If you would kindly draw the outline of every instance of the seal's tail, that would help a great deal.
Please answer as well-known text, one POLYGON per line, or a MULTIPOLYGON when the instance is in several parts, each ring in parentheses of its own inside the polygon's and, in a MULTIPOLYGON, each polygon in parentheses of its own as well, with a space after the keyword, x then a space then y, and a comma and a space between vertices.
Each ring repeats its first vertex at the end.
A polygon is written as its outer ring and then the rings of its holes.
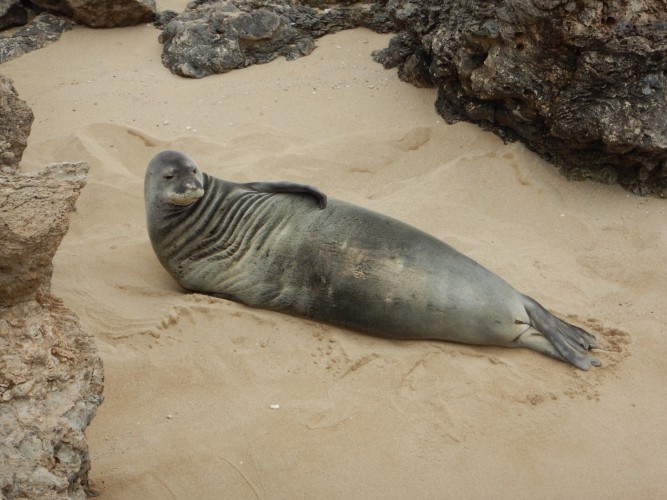
POLYGON ((583 370, 587 370, 592 366, 601 366, 601 362, 588 354, 589 349, 598 347, 595 336, 580 328, 566 322, 554 316, 532 298, 523 295, 523 303, 529 317, 531 326, 546 338, 555 350, 547 353, 566 361, 583 370))

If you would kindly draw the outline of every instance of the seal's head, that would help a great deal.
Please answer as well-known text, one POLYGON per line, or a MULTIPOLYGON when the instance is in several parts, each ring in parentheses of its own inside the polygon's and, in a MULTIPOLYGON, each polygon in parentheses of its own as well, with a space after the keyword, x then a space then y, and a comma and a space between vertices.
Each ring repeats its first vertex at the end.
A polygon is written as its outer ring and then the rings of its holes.
POLYGON ((191 205, 204 196, 204 179, 201 171, 190 157, 184 154, 176 151, 167 150, 160 153, 153 158, 148 165, 145 178, 144 190, 147 204, 173 205, 181 207, 191 205))

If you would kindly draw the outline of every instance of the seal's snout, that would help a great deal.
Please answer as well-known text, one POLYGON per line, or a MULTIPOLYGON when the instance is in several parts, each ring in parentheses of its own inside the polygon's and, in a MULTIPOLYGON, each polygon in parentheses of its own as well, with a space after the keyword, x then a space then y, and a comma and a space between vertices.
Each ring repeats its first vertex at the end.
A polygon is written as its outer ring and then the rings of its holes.
POLYGON ((174 192, 181 194, 185 196, 191 196, 199 198, 203 195, 203 186, 199 179, 191 179, 181 183, 181 184, 174 187, 174 192))
POLYGON ((184 190, 184 192, 173 192, 167 195, 166 199, 168 203, 175 205, 183 206, 192 204, 200 199, 204 196, 204 189, 200 187, 199 188, 195 188, 189 189, 184 190))
POLYGON ((186 181, 185 186, 186 190, 193 191, 203 190, 203 186, 199 179, 192 179, 194 180, 186 181))
POLYGON ((203 182, 198 176, 191 178, 189 172, 187 176, 174 176, 173 180, 169 179, 169 187, 167 190, 166 199, 168 203, 175 205, 183 206, 192 204, 200 199, 204 196, 203 182))

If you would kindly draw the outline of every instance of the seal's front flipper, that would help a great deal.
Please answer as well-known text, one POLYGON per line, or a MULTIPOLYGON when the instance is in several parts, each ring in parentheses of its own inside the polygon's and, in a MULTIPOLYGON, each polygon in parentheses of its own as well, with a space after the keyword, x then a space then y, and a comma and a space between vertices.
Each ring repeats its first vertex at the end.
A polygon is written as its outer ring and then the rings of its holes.
POLYGON ((259 192, 274 193, 301 193, 310 195, 314 197, 320 209, 326 208, 327 202, 327 196, 316 188, 308 185, 294 183, 286 181, 280 181, 278 182, 254 182, 243 184, 246 187, 259 192))
POLYGON ((583 370, 588 370, 592 366, 601 366, 600 361, 588 354, 589 349, 598 347, 595 336, 554 316, 533 299, 523 295, 523 303, 530 320, 530 325, 548 340, 553 349, 545 347, 539 337, 530 335, 523 339, 518 339, 520 344, 564 360, 583 370))

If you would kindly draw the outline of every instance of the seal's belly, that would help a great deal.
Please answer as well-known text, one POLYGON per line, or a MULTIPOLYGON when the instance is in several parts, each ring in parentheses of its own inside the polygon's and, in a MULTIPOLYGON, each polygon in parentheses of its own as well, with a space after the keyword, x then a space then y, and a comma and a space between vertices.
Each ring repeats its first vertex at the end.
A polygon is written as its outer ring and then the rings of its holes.
POLYGON ((291 197, 286 200, 296 206, 280 206, 276 213, 290 214, 290 219, 266 220, 264 228, 256 230, 243 252, 234 260, 212 258, 197 262, 190 275, 192 289, 220 294, 254 307, 270 309, 388 337, 423 339, 457 340, 465 333, 469 342, 488 343, 490 333, 501 324, 511 324, 522 312, 513 310, 512 296, 517 293, 510 285, 444 243, 404 223, 337 200, 330 200, 329 206, 323 211, 301 210, 297 200, 291 197))
POLYGON ((271 308, 305 316, 317 320, 336 324, 382 336, 402 338, 458 340, 464 332, 468 339, 480 338, 480 342, 488 342, 489 334, 500 325, 511 324, 521 311, 512 311, 511 298, 515 292, 503 281, 491 274, 494 286, 476 287, 475 275, 479 275, 479 280, 489 284, 488 271, 459 253, 453 260, 449 248, 425 250, 416 246, 411 255, 403 257, 393 254, 387 246, 382 249, 354 248, 346 247, 334 252, 330 247, 321 252, 317 264, 304 269, 307 280, 298 279, 271 304, 271 308), (507 288, 503 296, 498 294, 499 288, 507 288), (497 297, 509 297, 500 301, 497 297))

